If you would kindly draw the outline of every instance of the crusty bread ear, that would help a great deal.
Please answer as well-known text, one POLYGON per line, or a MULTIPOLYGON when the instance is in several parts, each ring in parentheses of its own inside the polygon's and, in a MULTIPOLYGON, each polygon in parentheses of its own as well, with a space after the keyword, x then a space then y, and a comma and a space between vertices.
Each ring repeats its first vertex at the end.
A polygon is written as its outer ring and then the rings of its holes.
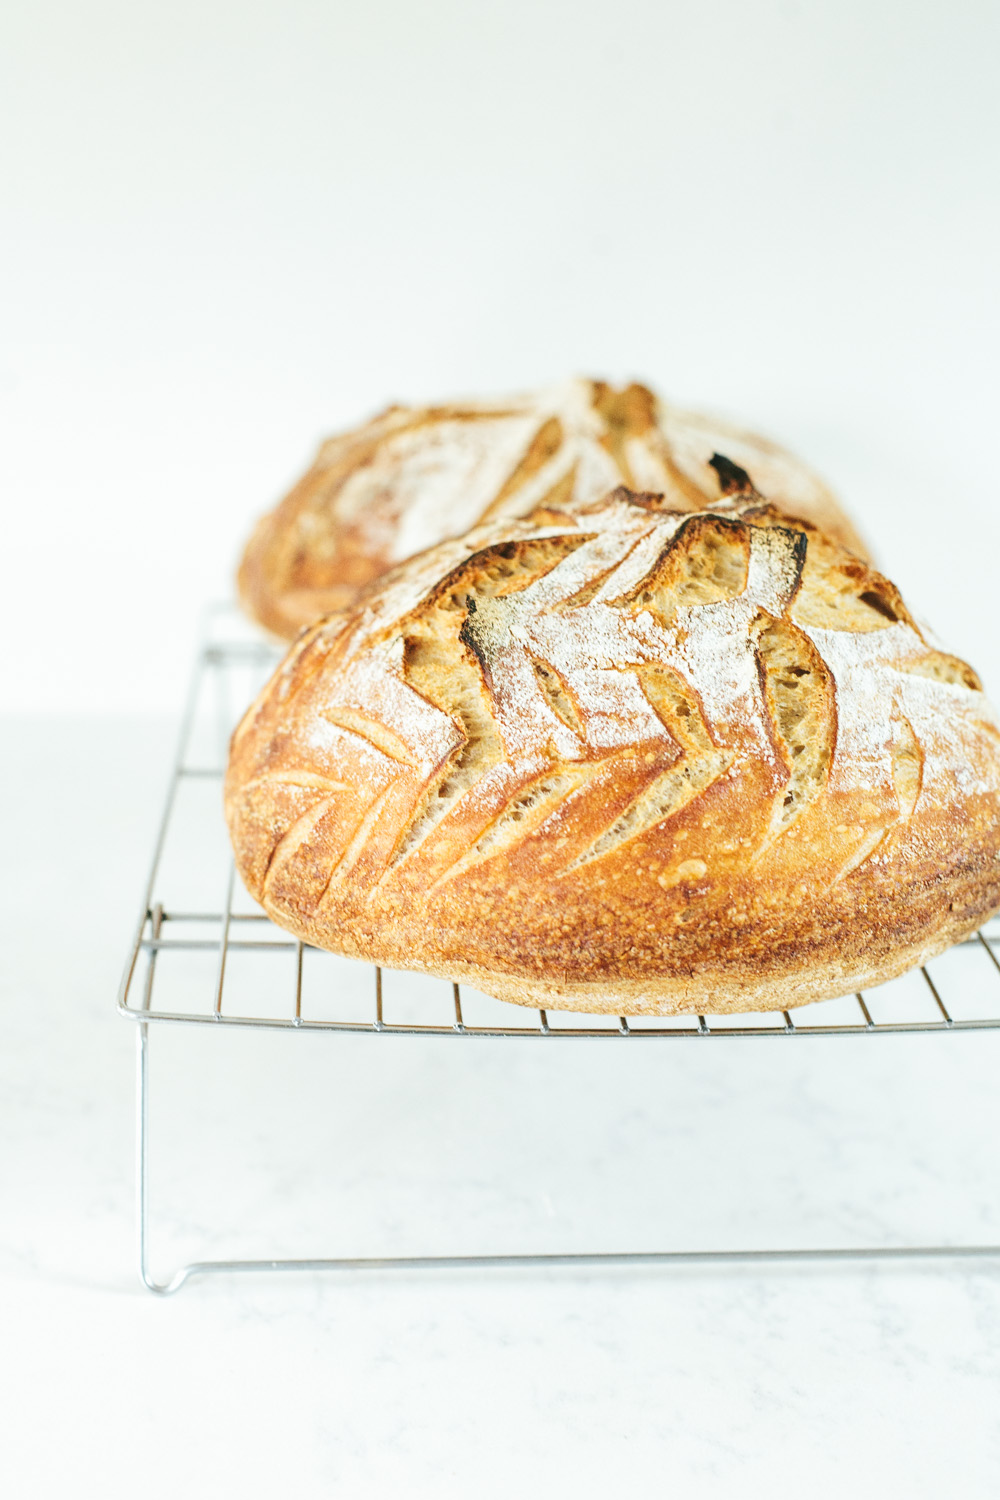
POLYGON ((275 510, 260 520, 246 547, 238 575, 239 593, 248 612, 274 633, 288 639, 320 615, 348 605, 364 585, 407 557, 480 524, 537 511, 574 509, 600 499, 618 483, 660 495, 671 509, 696 510, 732 492, 733 476, 743 474, 786 511, 817 523, 863 557, 864 545, 826 486, 805 465, 764 439, 666 405, 640 384, 616 390, 602 382, 577 379, 552 389, 492 404, 470 403, 422 409, 394 406, 362 427, 324 443, 311 468, 275 510))
POLYGON ((394 966, 425 969, 519 1002, 623 1014, 782 1008, 882 982, 960 938, 1000 905, 1000 736, 971 667, 927 645, 891 583, 823 533, 740 489, 714 509, 688 514, 620 489, 578 515, 558 513, 484 527, 402 564, 347 611, 305 632, 234 734, 225 807, 239 871, 274 920, 309 943, 394 966))

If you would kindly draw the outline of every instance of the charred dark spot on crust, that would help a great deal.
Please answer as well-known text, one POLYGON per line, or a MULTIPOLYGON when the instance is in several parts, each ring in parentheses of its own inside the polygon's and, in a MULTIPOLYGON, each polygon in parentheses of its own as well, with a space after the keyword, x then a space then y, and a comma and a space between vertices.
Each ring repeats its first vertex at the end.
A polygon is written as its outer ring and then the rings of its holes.
POLYGON ((477 661, 485 680, 488 675, 488 661, 487 656, 477 637, 475 630, 471 627, 471 618, 476 612, 477 606, 475 600, 470 594, 466 601, 467 613, 459 631, 459 638, 461 642, 473 655, 477 661))
POLYGON ((756 491, 751 478, 745 470, 721 454, 715 452, 708 461, 710 466, 716 471, 723 496, 756 491))
POLYGON ((787 536, 794 538, 792 545, 793 549, 793 558, 797 572, 796 580, 789 601, 793 598, 801 586, 803 572, 808 551, 809 540, 805 532, 788 528, 781 528, 787 536))
POLYGON ((895 623, 899 617, 896 611, 886 598, 879 593, 869 590, 860 594, 861 601, 890 621, 895 623))

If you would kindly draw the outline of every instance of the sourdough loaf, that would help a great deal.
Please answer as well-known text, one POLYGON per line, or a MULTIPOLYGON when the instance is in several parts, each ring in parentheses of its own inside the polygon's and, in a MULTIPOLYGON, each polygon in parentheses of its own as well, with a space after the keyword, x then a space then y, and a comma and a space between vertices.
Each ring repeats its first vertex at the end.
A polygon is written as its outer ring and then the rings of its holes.
POLYGON ((362 427, 325 442, 310 470, 278 507, 259 522, 247 546, 239 572, 239 590, 247 610, 273 633, 289 638, 318 617, 351 602, 361 586, 409 556, 481 522, 526 513, 539 506, 590 503, 620 483, 665 494, 674 508, 693 511, 720 497, 718 480, 708 461, 718 449, 751 473, 756 485, 784 509, 819 524, 861 556, 864 545, 822 481, 791 455, 764 439, 667 405, 640 384, 616 391, 600 381, 574 380, 552 389, 498 403, 453 405, 422 409, 395 406, 362 427))
POLYGON ((974 671, 927 640, 891 583, 819 530, 776 512, 719 461, 734 496, 711 510, 682 514, 661 497, 619 490, 587 509, 486 526, 402 564, 347 611, 305 632, 234 733, 225 807, 241 876, 275 921, 309 943, 396 967, 425 969, 519 1003, 625 1014, 784 1008, 890 979, 968 933, 1000 904, 1000 736, 974 671))

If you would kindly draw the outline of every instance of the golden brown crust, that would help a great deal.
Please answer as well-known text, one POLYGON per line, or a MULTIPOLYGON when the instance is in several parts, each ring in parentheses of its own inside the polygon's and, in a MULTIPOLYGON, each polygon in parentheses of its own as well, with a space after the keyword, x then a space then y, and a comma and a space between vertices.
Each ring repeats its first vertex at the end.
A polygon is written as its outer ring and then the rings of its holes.
POLYGON ((362 427, 324 443, 309 471, 274 510, 259 521, 246 547, 238 575, 239 593, 248 612, 275 634, 289 639, 319 616, 350 605, 359 589, 405 558, 484 521, 525 514, 544 504, 564 507, 591 503, 619 483, 664 494, 675 509, 696 510, 720 497, 720 483, 710 459, 717 450, 750 473, 755 485, 783 509, 821 526, 859 556, 866 556, 864 544, 826 485, 804 465, 772 442, 714 419, 672 408, 637 383, 617 391, 601 381, 575 380, 555 388, 499 404, 464 404, 422 409, 393 407, 362 427))
POLYGON ((455 977, 511 1001, 624 1014, 782 1008, 884 981, 963 936, 1000 905, 1000 736, 972 668, 927 644, 892 584, 815 528, 791 521, 748 490, 697 514, 668 509, 661 497, 619 490, 589 509, 490 525, 402 564, 348 611, 305 632, 235 733, 226 787, 227 815, 241 876, 275 920, 308 942, 354 956, 455 977))

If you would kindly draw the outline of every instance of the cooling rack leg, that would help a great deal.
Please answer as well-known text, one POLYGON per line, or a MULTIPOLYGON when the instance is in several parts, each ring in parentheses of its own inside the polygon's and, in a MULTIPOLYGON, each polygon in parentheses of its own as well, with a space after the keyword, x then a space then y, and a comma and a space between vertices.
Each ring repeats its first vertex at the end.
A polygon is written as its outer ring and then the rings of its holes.
POLYGON ((148 1023, 142 1022, 137 1025, 136 1122, 136 1200, 137 1216, 136 1221, 138 1264, 140 1279, 150 1290, 159 1290, 149 1276, 146 1258, 147 1226, 147 1142, 148 1120, 147 1088, 148 1084, 148 1023))
POLYGON ((137 1025, 136 1132, 136 1165, 137 1237, 138 1264, 140 1279, 149 1290, 159 1293, 165 1291, 150 1275, 147 1262, 148 1199, 148 1023, 142 1022, 137 1025))
POLYGON ((158 1295, 171 1294, 181 1287, 195 1268, 190 1266, 182 1268, 168 1283, 158 1283, 151 1275, 148 1264, 148 1160, 149 1042, 147 1022, 137 1023, 136 1129, 136 1159, 137 1245, 139 1278, 147 1289, 158 1295))

